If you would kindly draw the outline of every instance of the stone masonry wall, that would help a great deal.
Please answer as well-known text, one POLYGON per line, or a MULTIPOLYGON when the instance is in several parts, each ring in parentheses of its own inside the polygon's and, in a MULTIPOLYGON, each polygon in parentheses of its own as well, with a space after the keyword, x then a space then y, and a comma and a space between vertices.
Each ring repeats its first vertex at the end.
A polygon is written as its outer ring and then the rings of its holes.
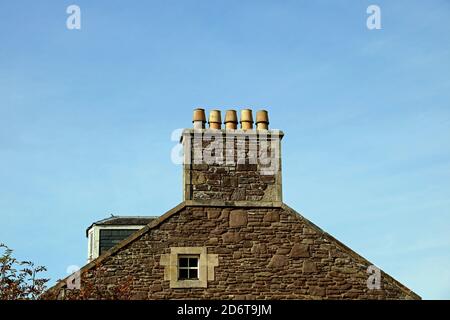
POLYGON ((103 261, 100 268, 102 272, 95 276, 92 270, 83 275, 83 280, 103 291, 111 290, 123 279, 129 279, 132 290, 132 298, 139 299, 327 299, 413 299, 419 297, 382 272, 381 290, 369 290, 366 283, 368 276, 366 270, 370 263, 350 253, 348 249, 333 240, 296 213, 282 208, 196 207, 183 209, 103 261), (208 282, 208 288, 173 289, 169 287, 169 281, 164 280, 164 267, 160 265, 161 254, 170 254, 170 247, 206 247, 208 254, 218 254, 218 265, 215 269, 215 279, 208 282))
POLYGON ((184 166, 185 188, 185 200, 210 200, 233 201, 281 201, 281 162, 279 156, 280 141, 278 137, 273 139, 273 146, 270 140, 265 144, 254 134, 249 137, 242 133, 237 134, 232 143, 228 143, 224 135, 231 133, 219 131, 216 137, 198 141, 194 139, 194 135, 190 133, 184 136, 185 152, 190 153, 191 163, 184 166), (218 139, 223 147, 223 152, 210 152, 214 144, 218 139), (264 150, 268 156, 265 162, 258 157, 264 150), (206 159, 205 150, 208 155, 212 153, 212 158, 206 159), (186 139, 191 143, 186 146, 186 139), (272 166, 273 170, 267 171, 272 166), (202 152, 197 152, 196 148, 202 152))
POLYGON ((201 165, 193 165, 191 185, 192 191, 192 200, 209 200, 240 201, 244 200, 249 201, 259 201, 263 200, 270 201, 274 198, 275 186, 275 179, 274 175, 262 175, 256 170, 257 164, 240 164, 233 166, 201 165))

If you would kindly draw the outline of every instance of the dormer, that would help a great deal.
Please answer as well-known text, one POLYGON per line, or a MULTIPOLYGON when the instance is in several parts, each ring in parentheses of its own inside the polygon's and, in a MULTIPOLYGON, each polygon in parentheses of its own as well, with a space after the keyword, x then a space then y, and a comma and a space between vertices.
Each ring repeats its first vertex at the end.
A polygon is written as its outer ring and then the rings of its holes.
POLYGON ((88 240, 88 262, 92 261, 105 252, 113 247, 126 238, 152 221, 156 217, 128 216, 112 216, 109 218, 95 222, 87 228, 86 233, 88 240))

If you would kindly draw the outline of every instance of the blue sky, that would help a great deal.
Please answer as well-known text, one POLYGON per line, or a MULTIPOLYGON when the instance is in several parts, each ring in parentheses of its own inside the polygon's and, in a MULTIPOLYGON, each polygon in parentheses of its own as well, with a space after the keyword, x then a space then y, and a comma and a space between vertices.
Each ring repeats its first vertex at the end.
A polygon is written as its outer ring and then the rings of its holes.
POLYGON ((283 175, 284 201, 340 240, 426 299, 450 299, 450 41, 450 2, 442 0, 422 1, 205 1, 48 1, 0 0, 0 240, 15 250, 18 257, 46 265, 53 281, 66 276, 66 268, 71 265, 84 265, 87 255, 85 230, 92 222, 111 215, 160 215, 182 201, 181 168, 171 163, 170 153, 175 143, 170 139, 173 129, 191 126, 192 109, 199 106, 220 109, 248 107, 269 109, 272 128, 282 129, 286 135, 283 141, 283 175), (81 30, 67 30, 65 9, 71 4, 80 5, 82 14, 81 30), (371 4, 379 4, 382 14, 382 30, 368 30, 366 8, 371 4))

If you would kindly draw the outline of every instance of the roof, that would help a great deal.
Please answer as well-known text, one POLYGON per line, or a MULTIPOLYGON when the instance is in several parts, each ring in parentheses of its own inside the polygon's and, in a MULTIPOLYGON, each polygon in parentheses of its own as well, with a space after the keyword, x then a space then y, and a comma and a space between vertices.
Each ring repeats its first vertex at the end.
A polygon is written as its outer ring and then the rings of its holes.
POLYGON ((152 221, 158 217, 152 216, 117 216, 111 215, 111 217, 100 220, 91 224, 86 230, 86 237, 89 230, 94 226, 133 226, 137 225, 140 226, 144 226, 148 224, 152 221))

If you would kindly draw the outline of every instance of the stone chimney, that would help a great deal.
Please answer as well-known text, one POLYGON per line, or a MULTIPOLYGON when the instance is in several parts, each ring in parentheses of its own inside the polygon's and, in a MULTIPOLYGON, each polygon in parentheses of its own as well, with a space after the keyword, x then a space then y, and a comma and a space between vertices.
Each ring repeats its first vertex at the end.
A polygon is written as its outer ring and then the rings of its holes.
POLYGON ((240 123, 242 127, 237 128, 238 120, 236 110, 226 110, 224 121, 224 128, 222 128, 222 118, 220 110, 211 110, 208 118, 209 128, 205 128, 206 118, 204 109, 194 109, 193 128, 184 130, 181 138, 184 154, 183 177, 183 201, 205 202, 210 204, 219 203, 233 204, 257 202, 270 205, 282 202, 281 165, 281 140, 283 136, 282 131, 269 129, 269 120, 267 111, 261 110, 256 113, 256 128, 254 128, 252 109, 241 109, 240 123))

